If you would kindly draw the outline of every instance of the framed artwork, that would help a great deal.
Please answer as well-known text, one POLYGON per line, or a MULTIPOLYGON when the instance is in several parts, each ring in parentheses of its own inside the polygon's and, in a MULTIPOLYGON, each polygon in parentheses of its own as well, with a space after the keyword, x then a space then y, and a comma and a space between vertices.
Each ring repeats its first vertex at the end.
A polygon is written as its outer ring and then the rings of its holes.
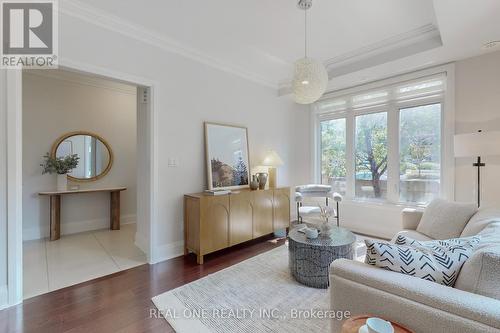
POLYGON ((209 190, 222 189, 236 189, 249 187, 250 168, 249 161, 248 137, 247 128, 221 124, 205 122, 205 148, 206 154, 208 186, 209 190))

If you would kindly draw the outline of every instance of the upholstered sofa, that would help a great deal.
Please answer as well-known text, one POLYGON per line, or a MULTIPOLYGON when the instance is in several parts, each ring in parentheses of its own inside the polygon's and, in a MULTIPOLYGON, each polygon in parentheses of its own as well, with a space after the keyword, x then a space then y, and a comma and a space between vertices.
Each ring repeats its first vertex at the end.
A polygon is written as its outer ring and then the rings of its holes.
MULTIPOLYGON (((349 310, 352 315, 369 314, 400 323, 417 333, 478 332, 500 332, 500 210, 481 209, 470 218, 461 233, 460 237, 481 235, 481 242, 478 248, 463 266, 453 288, 432 282, 375 267, 361 262, 343 259, 334 261, 330 269, 331 308, 335 310, 349 310)), ((399 234, 423 241, 433 239, 417 230, 424 212, 414 209, 405 209, 402 213, 402 223, 404 230, 394 236, 393 242, 399 234)), ((331 324, 332 332, 341 332, 342 321, 333 320, 331 324)))

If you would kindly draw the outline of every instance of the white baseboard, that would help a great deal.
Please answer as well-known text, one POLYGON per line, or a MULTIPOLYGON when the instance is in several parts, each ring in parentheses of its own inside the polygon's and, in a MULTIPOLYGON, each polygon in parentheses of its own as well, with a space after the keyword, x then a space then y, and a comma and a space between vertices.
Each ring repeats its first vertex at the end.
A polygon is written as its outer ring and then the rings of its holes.
MULTIPOLYGON (((103 219, 98 219, 82 221, 69 222, 61 223, 61 235, 66 235, 94 230, 105 229, 109 228, 109 218, 101 218, 103 219)), ((40 239, 45 238, 49 236, 49 227, 47 224, 47 227, 42 229, 37 227, 33 228, 29 228, 23 229, 23 241, 40 239)), ((120 222, 122 225, 127 224, 136 223, 136 214, 130 214, 128 215, 122 215, 120 218, 120 222)))
POLYGON ((8 307, 9 306, 8 301, 8 287, 7 285, 3 285, 1 286, 0 287, 0 310, 1 310, 8 307))
POLYGON ((182 241, 178 241, 172 243, 166 244, 159 246, 155 249, 155 258, 152 258, 151 262, 149 263, 156 263, 167 260, 173 258, 181 256, 184 254, 184 242, 182 241))

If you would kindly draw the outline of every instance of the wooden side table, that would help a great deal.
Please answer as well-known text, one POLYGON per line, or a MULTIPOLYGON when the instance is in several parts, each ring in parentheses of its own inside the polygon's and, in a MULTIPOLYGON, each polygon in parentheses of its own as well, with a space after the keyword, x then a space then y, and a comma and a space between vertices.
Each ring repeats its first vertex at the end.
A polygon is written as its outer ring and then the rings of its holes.
MULTIPOLYGON (((349 319, 344 322, 341 333, 358 333, 359 329, 360 328, 364 325, 366 324, 366 320, 371 317, 375 317, 377 316, 363 315, 359 315, 361 316, 356 316, 349 319)), ((397 333, 412 333, 414 332, 410 330, 397 323, 393 322, 391 322, 394 328, 394 332, 397 333)))

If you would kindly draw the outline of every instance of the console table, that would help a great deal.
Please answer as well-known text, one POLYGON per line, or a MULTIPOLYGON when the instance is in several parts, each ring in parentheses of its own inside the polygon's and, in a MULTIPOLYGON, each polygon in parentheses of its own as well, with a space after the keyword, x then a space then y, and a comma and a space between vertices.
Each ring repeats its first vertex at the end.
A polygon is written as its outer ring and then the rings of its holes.
POLYGON ((185 244, 184 253, 195 252, 198 264, 203 264, 203 256, 210 253, 263 236, 289 227, 290 223, 290 199, 291 191, 289 187, 252 191, 248 189, 237 190, 225 195, 215 196, 204 193, 186 194, 184 198, 184 234, 185 244))
POLYGON ((110 192, 110 230, 120 230, 120 192, 126 190, 126 187, 117 187, 115 188, 82 189, 77 190, 53 191, 39 192, 39 196, 49 196, 50 212, 50 241, 58 240, 60 237, 60 217, 61 197, 65 195, 86 193, 105 192, 110 192))

